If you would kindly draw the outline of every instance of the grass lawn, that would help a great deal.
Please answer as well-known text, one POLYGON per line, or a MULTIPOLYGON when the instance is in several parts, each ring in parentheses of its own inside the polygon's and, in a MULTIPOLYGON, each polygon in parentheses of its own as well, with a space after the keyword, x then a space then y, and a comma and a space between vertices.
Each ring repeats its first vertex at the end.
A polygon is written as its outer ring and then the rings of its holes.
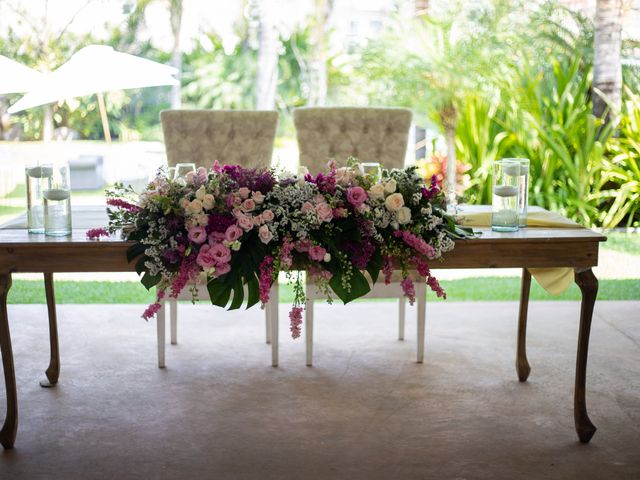
MULTIPOLYGON (((153 301, 153 294, 136 282, 132 282, 56 281, 55 286, 57 303, 88 304, 102 303, 131 304, 145 304, 153 301)), ((520 279, 515 277, 485 277, 446 281, 442 282, 450 301, 515 301, 519 299, 520 279)), ((627 280, 600 280, 598 300, 640 300, 640 279, 631 279, 627 280)), ((25 304, 44 303, 45 299, 43 282, 35 280, 15 280, 9 294, 9 304, 25 304)), ((573 284, 562 296, 549 296, 534 280, 531 291, 531 300, 580 300, 580 290, 573 284)), ((293 299, 293 289, 287 285, 282 285, 280 289, 280 303, 290 303, 293 299)), ((442 301, 429 294, 429 301, 442 301)))

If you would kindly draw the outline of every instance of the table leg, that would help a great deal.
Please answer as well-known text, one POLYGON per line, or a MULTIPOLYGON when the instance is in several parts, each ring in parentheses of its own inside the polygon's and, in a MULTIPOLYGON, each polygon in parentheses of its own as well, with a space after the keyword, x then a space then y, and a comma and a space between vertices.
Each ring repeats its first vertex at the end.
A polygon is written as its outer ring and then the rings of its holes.
POLYGON ((582 293, 579 331, 577 353, 574 399, 574 419, 576 431, 581 442, 588 443, 596 431, 596 427, 592 423, 588 417, 585 397, 586 393, 586 373, 590 330, 594 307, 596 299, 598 287, 598 281, 590 268, 585 270, 576 270, 575 275, 575 281, 582 293))
POLYGON ((44 273, 44 278, 49 324, 50 346, 50 363, 45 373, 48 380, 43 380, 39 383, 43 387, 54 387, 58 382, 60 370, 60 363, 58 337, 57 319, 53 280, 53 273, 44 273))
POLYGON ((522 276, 520 301, 519 312, 517 341, 516 364, 517 373, 520 382, 526 382, 531 370, 526 353, 526 335, 528 308, 531 280, 531 275, 527 269, 523 267, 522 276))
POLYGON ((7 406, 6 415, 3 427, 0 431, 0 443, 5 449, 9 449, 13 447, 16 437, 18 422, 18 414, 17 395, 15 375, 8 318, 7 303, 7 298, 8 292, 11 286, 11 273, 0 273, 0 350, 1 350, 7 400, 7 406))

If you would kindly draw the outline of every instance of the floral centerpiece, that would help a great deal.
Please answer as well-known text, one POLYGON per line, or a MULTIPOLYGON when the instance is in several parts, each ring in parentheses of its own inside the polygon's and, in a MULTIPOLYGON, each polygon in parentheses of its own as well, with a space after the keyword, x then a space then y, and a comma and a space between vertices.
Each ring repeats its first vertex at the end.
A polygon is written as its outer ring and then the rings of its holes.
POLYGON ((126 239, 134 242, 127 253, 146 288, 157 287, 157 301, 144 310, 143 317, 149 319, 160 309, 160 301, 167 295, 176 298, 184 288, 191 287, 195 297, 198 282, 205 283, 213 304, 232 309, 268 302, 271 285, 283 270, 294 284, 295 299, 290 314, 292 337, 299 337, 305 295, 299 271, 305 270, 330 302, 335 296, 346 303, 366 294, 381 273, 388 284, 394 269, 401 271, 403 292, 413 304, 415 292, 411 271, 415 271, 439 297, 446 295, 428 266, 454 247, 454 239, 467 236, 470 232, 461 228, 445 213, 442 194, 434 179, 426 186, 414 167, 364 175, 356 159, 350 159, 347 167, 339 168, 331 161, 326 172, 314 174, 276 176, 273 170, 214 164, 210 171, 202 167, 183 178, 169 179, 161 170, 140 195, 120 185, 108 193, 110 232, 122 228, 126 239))

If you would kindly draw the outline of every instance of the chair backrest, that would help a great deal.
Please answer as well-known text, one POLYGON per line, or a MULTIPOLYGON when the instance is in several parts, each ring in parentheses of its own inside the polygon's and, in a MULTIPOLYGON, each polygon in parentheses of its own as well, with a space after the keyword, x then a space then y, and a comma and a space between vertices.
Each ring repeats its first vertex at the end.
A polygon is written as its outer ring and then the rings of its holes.
POLYGON ((160 116, 163 129, 167 158, 169 166, 174 166, 178 163, 194 163, 198 166, 211 167, 215 159, 222 164, 236 164, 248 167, 268 167, 271 163, 274 142, 279 115, 274 111, 253 111, 167 110, 161 112, 160 116))
POLYGON ((340 165, 344 164, 349 156, 357 157, 361 162, 378 162, 387 168, 402 168, 404 165, 412 114, 410 110, 402 108, 366 108, 344 107, 328 108, 308 107, 294 110, 293 115, 300 155, 300 165, 306 167, 313 173, 324 168, 328 159, 333 159, 340 165))

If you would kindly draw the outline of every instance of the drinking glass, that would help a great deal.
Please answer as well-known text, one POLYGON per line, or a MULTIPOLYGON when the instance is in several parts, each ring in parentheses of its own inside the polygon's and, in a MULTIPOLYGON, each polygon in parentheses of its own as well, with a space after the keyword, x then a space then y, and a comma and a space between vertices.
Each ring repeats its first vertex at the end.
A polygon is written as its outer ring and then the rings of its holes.
POLYGON ((360 170, 364 176, 371 176, 374 181, 379 181, 381 177, 382 172, 381 171, 381 164, 377 162, 364 162, 360 164, 360 170))
POLYGON ((54 236, 66 236, 71 234, 72 228, 71 209, 70 198, 71 194, 69 165, 67 163, 53 166, 52 170, 51 181, 49 187, 43 191, 44 205, 44 229, 45 235, 54 236))
POLYGON ((176 171, 176 167, 172 167, 170 165, 167 169, 167 178, 170 179, 174 179, 175 177, 176 171))
POLYGON ((51 163, 42 165, 28 166, 25 169, 25 177, 27 201, 27 227, 29 233, 44 233, 44 215, 43 192, 51 187, 51 180, 53 167, 51 163))
POLYGON ((529 182, 530 160, 526 158, 506 158, 502 160, 515 161, 519 163, 520 167, 519 194, 518 201, 519 227, 526 227, 527 225, 528 190, 529 182))
POLYGON ((196 170, 196 164, 194 163, 177 163, 175 167, 175 174, 174 179, 183 178, 190 172, 195 172, 196 170))
POLYGON ((494 162, 493 167, 493 182, 492 211, 492 230, 502 232, 513 232, 518 230, 519 226, 519 209, 520 165, 518 161, 504 159, 494 162))

